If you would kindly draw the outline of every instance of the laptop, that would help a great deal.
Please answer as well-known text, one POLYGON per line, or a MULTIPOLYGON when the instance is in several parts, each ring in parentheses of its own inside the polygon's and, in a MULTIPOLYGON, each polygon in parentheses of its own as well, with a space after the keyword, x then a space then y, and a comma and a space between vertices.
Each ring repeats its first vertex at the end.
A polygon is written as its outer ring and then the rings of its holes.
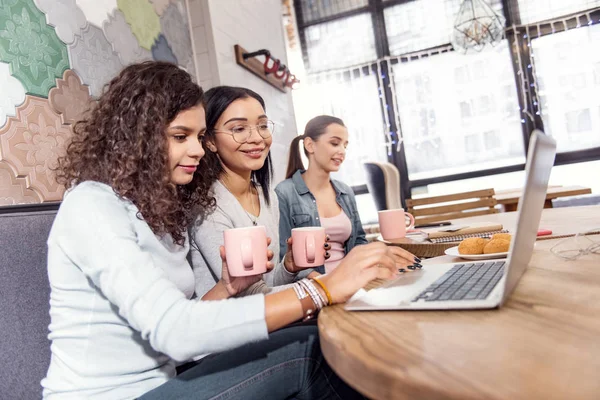
POLYGON ((359 296, 354 296, 344 307, 351 311, 378 310, 431 310, 454 309, 485 309, 501 307, 516 286, 530 261, 545 200, 547 187, 556 152, 556 140, 535 129, 531 136, 526 167, 526 178, 522 196, 518 204, 516 229, 513 233, 509 252, 506 259, 471 261, 449 264, 427 264, 420 270, 404 273, 398 278, 359 296))

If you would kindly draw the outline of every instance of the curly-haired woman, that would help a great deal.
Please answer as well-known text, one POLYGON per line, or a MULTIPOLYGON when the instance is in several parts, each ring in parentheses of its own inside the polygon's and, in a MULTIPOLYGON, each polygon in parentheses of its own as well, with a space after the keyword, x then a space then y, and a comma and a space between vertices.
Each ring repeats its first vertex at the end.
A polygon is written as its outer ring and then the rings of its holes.
POLYGON ((189 249, 187 229, 197 215, 215 206, 207 188, 216 178, 216 171, 197 168, 204 153, 201 140, 206 128, 201 88, 192 82, 188 74, 174 65, 160 62, 149 62, 128 66, 111 82, 85 121, 78 123, 65 157, 60 160, 57 176, 68 188, 49 236, 48 270, 51 289, 50 306, 51 363, 43 384, 45 398, 143 399, 264 398, 352 398, 358 395, 333 374, 321 355, 315 326, 299 326, 276 330, 305 317, 326 304, 342 302, 373 278, 388 278, 396 273, 395 255, 383 245, 366 246, 349 254, 336 271, 318 282, 306 282, 275 294, 214 301, 194 297, 194 277, 186 257, 189 249), (175 363, 208 354, 190 369, 176 376, 175 363))

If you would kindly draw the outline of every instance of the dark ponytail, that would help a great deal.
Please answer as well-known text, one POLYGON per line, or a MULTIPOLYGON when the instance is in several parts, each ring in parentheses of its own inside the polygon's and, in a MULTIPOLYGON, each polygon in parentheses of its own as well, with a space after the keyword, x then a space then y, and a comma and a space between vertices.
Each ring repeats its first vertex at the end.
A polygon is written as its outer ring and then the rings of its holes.
MULTIPOLYGON (((292 141, 290 147, 287 170, 286 175, 286 179, 291 178, 297 170, 304 170, 304 166, 301 158, 300 149, 300 140, 309 137, 314 141, 317 141, 320 136, 325 133, 327 127, 332 124, 337 124, 345 127, 344 122, 339 118, 327 115, 320 115, 310 120, 306 125, 304 135, 295 137, 292 141)), ((304 154, 308 157, 308 154, 303 145, 304 154)))
POLYGON ((286 176, 286 179, 291 178, 297 170, 304 170, 304 166, 301 158, 300 151, 300 141, 303 140, 304 136, 296 136, 292 141, 290 146, 286 176))

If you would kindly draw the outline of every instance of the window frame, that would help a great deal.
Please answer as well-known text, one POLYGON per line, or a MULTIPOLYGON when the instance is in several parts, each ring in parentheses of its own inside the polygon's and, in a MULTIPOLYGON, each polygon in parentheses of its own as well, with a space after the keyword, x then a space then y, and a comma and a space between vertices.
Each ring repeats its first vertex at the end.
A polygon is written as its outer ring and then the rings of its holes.
MULTIPOLYGON (((370 65, 370 69, 376 70, 378 60, 381 67, 382 78, 380 88, 388 105, 392 103, 392 93, 390 86, 390 65, 410 61, 414 53, 403 54, 398 56, 390 57, 389 45, 385 23, 384 12, 386 8, 418 0, 369 0, 368 5, 334 15, 304 23, 301 0, 296 0, 294 4, 303 58, 306 66, 308 59, 305 36, 305 31, 307 27, 337 20, 368 12, 372 17, 377 58, 370 65)), ((521 61, 521 70, 526 73, 526 83, 535 82, 533 69, 526 67, 532 62, 520 29, 524 29, 519 18, 518 2, 513 0, 502 0, 503 12, 506 22, 506 40, 510 43, 511 62, 520 109, 527 110, 534 120, 525 117, 522 126, 522 136, 525 152, 528 151, 530 134, 535 128, 544 131, 542 116, 536 114, 534 103, 537 96, 537 88, 526 84, 524 89, 520 83, 518 59, 521 61), (512 46, 516 39, 518 46, 512 46)), ((497 168, 487 169, 410 181, 408 171, 404 145, 397 151, 393 151, 387 159, 399 169, 402 205, 405 205, 405 200, 411 198, 413 188, 444 182, 501 174, 525 170, 525 163, 521 163, 497 168)), ((557 34, 568 29, 575 29, 581 20, 573 16, 566 15, 558 18, 567 18, 565 26, 542 21, 527 26, 531 36, 540 37, 552 34, 557 34)), ((554 165, 565 165, 575 163, 600 160, 600 146, 581 150, 557 153, 554 165)), ((385 110, 381 107, 382 118, 387 111, 390 125, 390 132, 398 132, 400 127, 396 125, 396 111, 393 106, 385 110)), ((587 10, 583 10, 575 15, 587 14, 591 17, 591 24, 600 24, 600 7, 587 10)), ((437 54, 446 52, 450 43, 445 43, 430 49, 425 49, 433 58, 437 54)), ((367 185, 351 186, 356 194, 368 193, 367 185)), ((586 17, 585 24, 589 22, 586 17)))

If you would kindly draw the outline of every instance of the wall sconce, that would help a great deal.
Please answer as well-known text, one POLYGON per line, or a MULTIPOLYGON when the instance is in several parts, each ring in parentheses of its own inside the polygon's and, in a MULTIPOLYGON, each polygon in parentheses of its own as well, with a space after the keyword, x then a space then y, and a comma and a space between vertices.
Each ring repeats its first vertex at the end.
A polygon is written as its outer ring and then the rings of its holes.
POLYGON ((248 52, 239 45, 235 45, 234 48, 237 64, 243 67, 286 94, 288 88, 296 88, 300 81, 297 79, 281 61, 271 56, 270 51, 263 49, 253 52, 248 52), (262 62, 255 57, 264 56, 264 61, 262 62))

